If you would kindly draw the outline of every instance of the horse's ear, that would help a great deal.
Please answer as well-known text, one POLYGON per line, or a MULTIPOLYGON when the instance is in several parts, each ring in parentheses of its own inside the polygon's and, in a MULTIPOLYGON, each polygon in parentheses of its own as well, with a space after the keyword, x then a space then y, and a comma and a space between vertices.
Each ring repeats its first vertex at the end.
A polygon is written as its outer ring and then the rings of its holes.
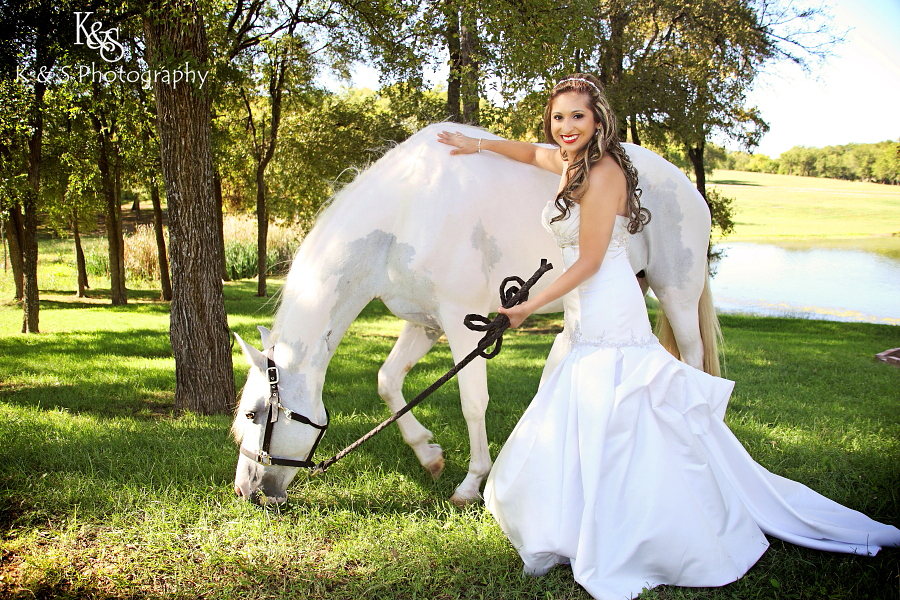
POLYGON ((265 327, 261 326, 256 326, 259 332, 261 337, 262 348, 264 352, 273 347, 275 345, 271 340, 271 331, 265 327))
POLYGON ((265 371, 267 364, 267 360, 264 354, 249 345, 235 332, 234 335, 240 346, 246 359, 251 366, 263 371, 265 371))

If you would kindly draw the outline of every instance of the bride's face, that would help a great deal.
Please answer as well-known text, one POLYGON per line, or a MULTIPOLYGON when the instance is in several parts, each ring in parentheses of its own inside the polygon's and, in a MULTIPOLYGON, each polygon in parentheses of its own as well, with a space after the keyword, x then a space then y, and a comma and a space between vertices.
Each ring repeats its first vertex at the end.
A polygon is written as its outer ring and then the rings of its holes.
POLYGON ((593 112, 589 104, 590 98, 586 94, 574 92, 567 92, 556 97, 553 101, 550 117, 551 121, 551 133, 557 145, 571 156, 577 155, 587 144, 598 128, 593 112))

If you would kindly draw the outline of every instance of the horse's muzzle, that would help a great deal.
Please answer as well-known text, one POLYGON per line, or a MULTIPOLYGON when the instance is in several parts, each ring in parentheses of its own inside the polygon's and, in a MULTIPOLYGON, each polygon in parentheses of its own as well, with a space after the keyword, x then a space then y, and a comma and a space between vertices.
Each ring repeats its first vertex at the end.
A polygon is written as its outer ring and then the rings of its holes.
POLYGON ((286 485, 289 481, 285 481, 284 473, 278 472, 282 469, 267 469, 246 459, 242 456, 238 462, 237 470, 234 483, 234 489, 237 496, 258 505, 284 504, 287 499, 286 485))

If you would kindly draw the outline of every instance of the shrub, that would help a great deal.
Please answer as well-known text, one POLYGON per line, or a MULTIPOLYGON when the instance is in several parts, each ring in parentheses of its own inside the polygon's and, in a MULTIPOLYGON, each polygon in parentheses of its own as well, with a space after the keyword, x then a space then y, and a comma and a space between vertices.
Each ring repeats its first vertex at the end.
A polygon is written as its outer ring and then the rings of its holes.
POLYGON ((108 247, 105 241, 85 248, 85 263, 88 276, 102 277, 109 277, 109 266, 108 247))
MULTIPOLYGON (((226 267, 231 279, 252 278, 257 275, 257 223, 255 219, 247 216, 226 216, 224 223, 225 253, 226 267)), ((267 274, 277 275, 286 273, 290 266, 295 251, 302 239, 302 231, 275 223, 269 225, 267 241, 267 274)))
MULTIPOLYGON (((226 266, 231 279, 252 278, 257 275, 257 227, 255 219, 245 216, 226 216, 224 222, 225 254, 226 266)), ((139 225, 134 233, 125 237, 125 266, 128 279, 134 280, 155 281, 159 279, 158 252, 154 228, 150 225, 139 225)), ((280 275, 286 273, 290 266, 295 251, 302 239, 302 231, 288 228, 278 223, 269 225, 267 245, 267 275, 280 275)), ((105 240, 86 250, 86 266, 88 275, 109 277, 108 245, 105 240)))
POLYGON ((153 226, 146 225, 138 225, 134 234, 125 237, 125 265, 127 278, 150 281, 158 280, 160 276, 158 260, 158 251, 155 233, 153 226))

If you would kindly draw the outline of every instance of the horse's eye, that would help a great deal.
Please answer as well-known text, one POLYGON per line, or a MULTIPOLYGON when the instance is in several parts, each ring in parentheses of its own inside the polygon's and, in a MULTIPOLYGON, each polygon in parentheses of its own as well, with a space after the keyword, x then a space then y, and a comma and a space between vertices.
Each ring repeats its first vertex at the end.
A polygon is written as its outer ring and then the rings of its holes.
POLYGON ((246 418, 251 421, 255 419, 256 413, 251 411, 249 411, 245 413, 246 418))

